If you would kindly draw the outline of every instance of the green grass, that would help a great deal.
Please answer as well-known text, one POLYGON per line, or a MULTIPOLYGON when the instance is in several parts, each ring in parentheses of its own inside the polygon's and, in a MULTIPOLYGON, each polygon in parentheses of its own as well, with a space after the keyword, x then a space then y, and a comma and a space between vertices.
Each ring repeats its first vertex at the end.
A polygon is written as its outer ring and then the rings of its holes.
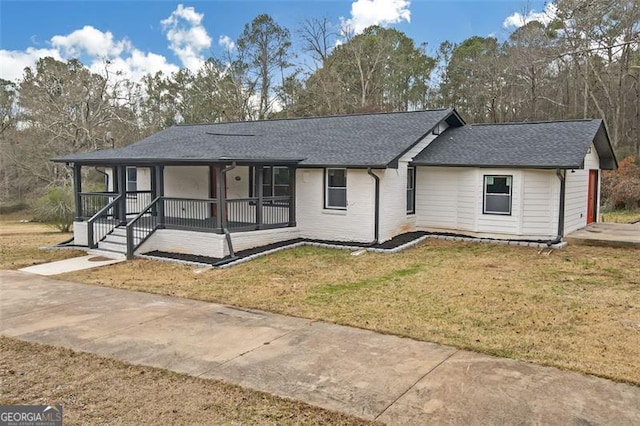
POLYGON ((640 210, 613 210, 609 211, 605 211, 601 212, 601 217, 603 222, 614 223, 630 223, 635 221, 640 220, 640 210))
POLYGON ((640 275, 638 271, 639 249, 570 246, 545 256, 533 248, 428 240, 423 244, 396 254, 368 253, 354 257, 347 251, 313 247, 302 247, 283 251, 231 268, 195 273, 193 267, 146 260, 138 260, 65 275, 59 278, 113 287, 198 299, 348 325, 412 338, 455 346, 460 348, 574 370, 633 383, 640 384, 640 275))

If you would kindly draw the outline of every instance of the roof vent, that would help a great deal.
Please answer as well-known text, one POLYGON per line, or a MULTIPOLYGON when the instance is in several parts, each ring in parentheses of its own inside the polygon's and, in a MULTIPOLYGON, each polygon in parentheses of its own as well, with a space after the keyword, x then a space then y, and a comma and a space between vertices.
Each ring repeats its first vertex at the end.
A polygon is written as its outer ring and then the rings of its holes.
POLYGON ((242 137, 253 137, 257 135, 253 134, 244 134, 222 133, 206 132, 206 134, 214 136, 223 136, 242 137))

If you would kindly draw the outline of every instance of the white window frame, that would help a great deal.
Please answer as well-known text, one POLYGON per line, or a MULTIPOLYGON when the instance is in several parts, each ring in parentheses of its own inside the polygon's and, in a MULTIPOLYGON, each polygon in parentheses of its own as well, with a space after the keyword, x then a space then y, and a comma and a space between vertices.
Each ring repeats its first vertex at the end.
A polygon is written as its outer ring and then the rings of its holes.
POLYGON ((138 191, 137 186, 137 180, 138 172, 137 167, 133 166, 127 166, 126 169, 126 192, 136 192, 138 191), (130 180, 129 176, 129 172, 132 170, 136 171, 135 172, 136 176, 135 182, 134 180, 130 180), (135 189, 131 189, 131 184, 133 184, 135 189))
POLYGON ((416 208, 416 168, 413 166, 407 166, 407 177, 406 200, 406 211, 407 215, 415 214, 416 208), (412 208, 409 208, 409 200, 411 200, 412 208), (411 181, 409 180, 409 176, 411 176, 411 181))
POLYGON ((483 175, 483 214, 491 215, 495 215, 510 216, 512 213, 512 211, 513 175, 483 175), (509 190, 509 193, 487 193, 488 178, 507 178, 507 182, 509 190), (487 210, 487 196, 492 197, 508 197, 509 203, 509 207, 507 212, 503 211, 493 211, 487 210))
POLYGON ((348 182, 348 176, 346 168, 325 168, 324 185, 324 189, 325 193, 324 198, 324 208, 332 210, 346 210, 348 203, 346 199, 346 194, 348 182), (329 204, 329 193, 331 189, 339 189, 345 191, 345 206, 333 206, 329 204), (329 187, 329 172, 334 170, 340 170, 344 171, 344 177, 345 183, 344 187, 329 187))

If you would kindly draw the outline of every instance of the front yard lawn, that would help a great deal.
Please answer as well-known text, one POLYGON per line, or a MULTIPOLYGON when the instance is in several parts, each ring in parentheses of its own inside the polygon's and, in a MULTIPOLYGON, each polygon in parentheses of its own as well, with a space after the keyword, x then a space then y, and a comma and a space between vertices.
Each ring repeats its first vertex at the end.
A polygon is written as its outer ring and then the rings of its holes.
POLYGON ((61 279, 210 301, 349 325, 572 370, 640 384, 640 250, 572 246, 546 255, 533 248, 428 240, 421 245, 397 254, 365 254, 353 257, 348 251, 307 247, 287 250, 227 269, 206 269, 141 259, 96 269, 63 275, 61 279))
POLYGON ((84 254, 84 252, 75 250, 40 250, 39 247, 55 245, 71 238, 72 233, 60 233, 52 226, 35 222, 29 222, 32 216, 29 212, 24 211, 4 215, 0 215, 0 269, 18 269, 32 265, 75 257, 84 254))

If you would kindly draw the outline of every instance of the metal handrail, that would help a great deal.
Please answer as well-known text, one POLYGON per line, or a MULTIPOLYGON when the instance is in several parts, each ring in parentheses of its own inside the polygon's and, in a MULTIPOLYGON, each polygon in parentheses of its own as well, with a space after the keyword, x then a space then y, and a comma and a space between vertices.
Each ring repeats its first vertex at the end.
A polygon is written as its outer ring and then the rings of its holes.
POLYGON ((159 224, 157 222, 153 223, 151 227, 147 229, 140 228, 136 230, 135 226, 140 220, 143 217, 151 210, 153 210, 156 205, 163 197, 157 197, 147 206, 130 221, 126 225, 127 259, 132 259, 134 252, 157 228, 159 224), (136 244, 134 232, 140 234, 136 244))
MULTIPOLYGON (((94 240, 94 223, 101 217, 107 217, 106 212, 116 206, 118 202, 122 199, 122 195, 119 195, 109 203, 95 214, 89 219, 87 220, 87 224, 88 244, 89 248, 94 248, 98 245, 94 240)), ((115 225, 105 233, 105 235, 112 231, 117 225, 115 225)))
POLYGON ((104 195, 102 196, 116 195, 120 193, 116 192, 110 192, 106 191, 108 192, 79 192, 80 195, 104 195))

